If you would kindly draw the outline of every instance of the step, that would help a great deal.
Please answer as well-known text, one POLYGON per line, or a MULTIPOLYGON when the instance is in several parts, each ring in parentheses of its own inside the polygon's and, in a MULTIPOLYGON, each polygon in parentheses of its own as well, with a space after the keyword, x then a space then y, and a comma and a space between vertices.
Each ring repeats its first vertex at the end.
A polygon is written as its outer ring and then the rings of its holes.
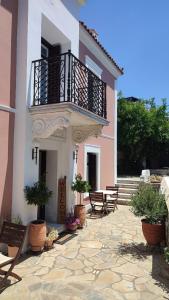
POLYGON ((131 196, 131 194, 123 193, 118 193, 118 198, 129 199, 131 199, 132 194, 131 196))
POLYGON ((118 192, 119 190, 119 193, 131 194, 132 196, 132 194, 136 194, 138 190, 138 189, 124 188, 119 187, 118 192))
POLYGON ((118 186, 121 188, 128 188, 137 189, 139 186, 139 184, 128 184, 118 183, 118 186))
POLYGON ((130 199, 118 198, 118 202, 117 200, 118 205, 128 205, 129 207, 130 203, 130 199))
POLYGON ((65 231, 66 229, 66 228, 65 224, 60 224, 47 222, 47 227, 51 228, 55 228, 58 232, 59 234, 65 231))
POLYGON ((125 180, 127 179, 121 180, 122 179, 119 180, 118 178, 117 183, 118 184, 137 184, 137 186, 140 182, 141 181, 133 180, 125 180))
POLYGON ((135 179, 129 178, 130 179, 126 178, 122 179, 124 178, 118 178, 117 181, 117 183, 122 184, 139 184, 140 183, 140 179, 138 178, 139 179, 135 179))

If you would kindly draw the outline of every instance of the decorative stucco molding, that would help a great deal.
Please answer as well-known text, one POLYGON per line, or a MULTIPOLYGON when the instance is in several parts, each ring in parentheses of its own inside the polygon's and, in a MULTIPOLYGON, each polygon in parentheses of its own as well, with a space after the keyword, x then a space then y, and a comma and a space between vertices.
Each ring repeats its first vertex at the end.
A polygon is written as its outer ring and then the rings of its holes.
POLYGON ((34 120, 33 121, 32 128, 33 138, 47 138, 55 133, 57 129, 60 129, 68 127, 70 124, 69 120, 66 118, 62 116, 58 116, 50 118, 51 117, 47 117, 41 116, 42 117, 34 120))
POLYGON ((52 135, 52 137, 57 137, 58 138, 65 139, 66 137, 66 132, 65 128, 60 129, 62 128, 58 128, 52 135))
POLYGON ((91 136, 96 137, 97 137, 101 135, 103 126, 101 125, 91 125, 89 126, 76 126, 72 127, 72 136, 74 143, 78 143, 76 144, 82 143, 88 138, 91 136))

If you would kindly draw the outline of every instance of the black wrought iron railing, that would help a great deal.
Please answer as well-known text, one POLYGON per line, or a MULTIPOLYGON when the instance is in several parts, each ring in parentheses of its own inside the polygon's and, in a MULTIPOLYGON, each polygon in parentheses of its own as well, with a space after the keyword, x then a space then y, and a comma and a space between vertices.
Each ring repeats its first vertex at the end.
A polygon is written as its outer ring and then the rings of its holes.
POLYGON ((41 105, 67 102, 71 102, 102 117, 106 118, 106 84, 83 64, 80 60, 75 57, 69 50, 67 53, 62 54, 55 57, 33 61, 34 82, 34 86, 33 105, 41 105))

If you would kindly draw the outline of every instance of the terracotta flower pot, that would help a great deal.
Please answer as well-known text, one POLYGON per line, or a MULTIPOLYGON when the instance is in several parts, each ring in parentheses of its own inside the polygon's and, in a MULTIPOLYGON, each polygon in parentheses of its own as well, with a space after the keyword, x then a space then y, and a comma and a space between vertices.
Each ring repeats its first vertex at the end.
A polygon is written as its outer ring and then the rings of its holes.
POLYGON ((153 224, 147 223, 145 219, 144 219, 140 221, 142 222, 142 228, 143 234, 146 240, 148 245, 156 245, 165 240, 165 224, 153 224))
POLYGON ((67 230, 71 232, 75 232, 77 229, 77 224, 66 224, 66 226, 67 230))
POLYGON ((8 245, 8 256, 11 257, 15 257, 17 254, 19 248, 15 246, 8 245))
POLYGON ((29 226, 29 242, 31 246, 32 251, 42 251, 44 247, 46 236, 46 222, 42 220, 37 220, 39 221, 33 221, 29 226))
POLYGON ((79 227, 83 228, 84 225, 86 220, 86 212, 85 205, 75 205, 74 209, 74 213, 75 217, 79 219, 80 221, 80 223, 79 227))
POLYGON ((45 247, 47 250, 52 248, 53 244, 53 240, 46 240, 45 243, 45 247))

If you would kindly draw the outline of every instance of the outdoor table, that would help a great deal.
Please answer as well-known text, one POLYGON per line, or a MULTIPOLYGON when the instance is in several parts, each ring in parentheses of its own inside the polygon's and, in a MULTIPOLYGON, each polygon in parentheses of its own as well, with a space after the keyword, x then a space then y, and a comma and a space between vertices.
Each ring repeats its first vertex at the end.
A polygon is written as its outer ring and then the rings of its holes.
POLYGON ((106 202, 107 199, 107 195, 110 196, 117 193, 116 191, 107 190, 103 190, 99 189, 101 190, 96 190, 96 192, 104 193, 103 194, 103 195, 105 199, 106 202))

